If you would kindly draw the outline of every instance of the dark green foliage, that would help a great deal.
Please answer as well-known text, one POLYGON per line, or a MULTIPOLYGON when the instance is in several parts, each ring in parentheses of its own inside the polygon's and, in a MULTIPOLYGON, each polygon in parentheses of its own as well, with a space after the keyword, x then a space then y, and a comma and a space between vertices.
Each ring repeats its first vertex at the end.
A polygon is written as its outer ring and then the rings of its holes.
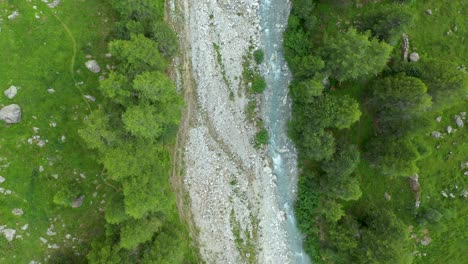
POLYGON ((320 214, 324 217, 326 221, 332 222, 336 222, 342 218, 345 214, 343 210, 343 206, 335 201, 336 200, 329 199, 325 199, 321 201, 320 208, 321 209, 320 214))
POLYGON ((313 98, 313 97, 322 95, 324 88, 322 81, 317 78, 313 78, 315 79, 308 79, 299 82, 295 81, 291 83, 290 88, 293 97, 297 100, 308 102, 312 102, 313 98))
POLYGON ((306 125, 316 130, 327 128, 337 128, 339 129, 348 128, 360 118, 361 113, 359 107, 359 105, 356 100, 348 96, 324 95, 326 96, 315 97, 305 104, 303 105, 298 105, 299 109, 297 109, 299 122, 300 119, 300 124, 296 123, 299 127, 299 128, 306 125))
POLYGON ((376 39, 368 39, 371 37, 367 34, 361 34, 352 28, 344 33, 342 33, 335 37, 329 39, 323 48, 324 57, 326 62, 326 70, 330 72, 333 78, 340 81, 356 79, 361 77, 377 75, 380 71, 381 72, 388 61, 392 48, 392 47, 384 42, 380 42, 376 39))
POLYGON ((307 56, 310 52, 311 48, 309 43, 310 42, 307 37, 305 32, 301 29, 290 30, 286 31, 284 38, 284 45, 286 58, 288 61, 288 63, 291 63, 291 59, 297 56, 296 60, 299 60, 303 56, 307 56))
POLYGON ((99 86, 99 90, 103 93, 103 95, 116 102, 120 104, 127 104, 131 95, 131 85, 125 76, 115 72, 111 72, 108 77, 102 81, 99 86))
POLYGON ((375 82, 372 88, 372 96, 370 103, 376 111, 381 133, 395 134, 395 131, 404 131, 407 126, 411 126, 411 123, 418 117, 425 113, 425 111, 432 105, 431 98, 427 93, 427 87, 422 81, 416 78, 401 74, 381 79, 375 82))
POLYGON ((303 233, 307 235, 311 234, 315 231, 316 227, 315 222, 315 211, 319 204, 319 198, 320 194, 314 191, 317 187, 315 181, 315 177, 314 173, 309 171, 304 171, 299 179, 298 186, 298 195, 297 200, 295 206, 295 215, 298 220, 299 227, 303 233))
POLYGON ((262 93, 266 88, 266 84, 265 80, 260 74, 256 74, 253 79, 252 81, 252 85, 251 90, 255 93, 262 93))
POLYGON ((178 40, 177 36, 173 30, 164 22, 160 21, 153 24, 151 36, 158 44, 159 50, 163 56, 164 56, 168 59, 172 58, 177 53, 178 49, 178 40))
POLYGON ((264 59, 264 54, 263 50, 259 49, 257 51, 256 49, 253 53, 254 58, 256 63, 259 64, 263 63, 264 59))
POLYGON ((125 73, 128 77, 132 78, 137 74, 141 72, 153 70, 159 70, 164 71, 167 67, 167 62, 159 52, 158 43, 157 43, 141 34, 139 35, 132 35, 130 40, 114 40, 109 45, 109 50, 121 63, 119 70, 121 73, 125 73))
POLYGON ((359 21, 356 27, 360 32, 371 31, 373 37, 391 44, 394 44, 401 36, 403 30, 412 24, 413 17, 410 11, 403 6, 388 4, 382 4, 380 3, 375 5, 367 5, 365 11, 359 19, 359 21))
POLYGON ((333 136, 334 135, 327 131, 312 131, 311 132, 311 128, 304 130, 298 138, 297 143, 301 148, 301 153, 304 157, 304 158, 316 161, 319 161, 330 158, 333 154, 335 150, 335 141, 333 136))
POLYGON ((167 68, 168 61, 177 51, 177 37, 162 20, 164 1, 134 0, 126 2, 116 1, 111 2, 121 14, 125 27, 121 33, 123 38, 111 41, 109 50, 117 60, 117 71, 111 71, 108 78, 101 82, 100 90, 105 98, 101 108, 93 111, 87 121, 86 127, 79 132, 87 144, 99 152, 99 160, 104 166, 104 175, 117 192, 109 200, 105 215, 107 232, 105 238, 97 238, 88 257, 89 263, 155 263, 184 263, 191 251, 184 228, 177 217, 177 210, 174 197, 169 185, 170 164, 168 146, 172 140, 170 132, 179 122, 183 103, 172 82, 164 72, 167 68), (164 225, 171 225, 170 231, 164 229, 164 225), (168 233, 175 235, 169 238, 168 233))
POLYGON ((434 107, 440 110, 446 108, 456 102, 460 102, 461 99, 465 98, 468 93, 468 74, 465 72, 459 69, 459 66, 447 61, 435 60, 422 62, 421 70, 417 77, 424 81, 428 88, 428 92, 433 99, 434 107))
POLYGON ((143 21, 148 21, 161 20, 163 19, 164 1, 160 0, 132 0, 126 1, 114 0, 110 0, 112 6, 117 10, 124 20, 131 20, 131 19, 143 21))
POLYGON ((255 145, 259 146, 262 145, 267 144, 269 139, 268 132, 265 128, 264 128, 257 132, 257 133, 255 137, 255 145))
POLYGON ((152 216, 144 219, 136 220, 131 219, 123 223, 121 227, 120 234, 120 246, 126 249, 135 249, 138 245, 148 241, 154 236, 157 231, 159 231, 163 223, 158 217, 152 216))
POLYGON ((412 142, 407 139, 397 139, 393 137, 385 137, 383 138, 375 138, 369 143, 366 155, 371 164, 380 170, 383 175, 392 176, 405 176, 403 177, 411 176, 418 171, 416 163, 420 156, 416 147, 412 142))
POLYGON ((409 234, 407 226, 393 213, 391 211, 381 208, 383 209, 370 210, 363 220, 365 224, 361 229, 361 241, 373 241, 370 243, 361 243, 359 249, 355 253, 355 257, 358 263, 403 263, 401 264, 411 263, 413 258, 412 250, 412 244, 409 239, 409 234))
POLYGON ((324 68, 325 64, 323 60, 319 57, 311 55, 305 56, 295 56, 290 58, 288 62, 290 67, 293 72, 295 77, 300 79, 301 78, 309 78, 313 77, 316 72, 320 72, 324 68))
POLYGON ((342 143, 335 153, 330 159, 325 161, 321 163, 321 167, 323 171, 331 177, 348 176, 355 170, 358 165, 360 161, 360 153, 358 149, 355 145, 347 144, 342 143))

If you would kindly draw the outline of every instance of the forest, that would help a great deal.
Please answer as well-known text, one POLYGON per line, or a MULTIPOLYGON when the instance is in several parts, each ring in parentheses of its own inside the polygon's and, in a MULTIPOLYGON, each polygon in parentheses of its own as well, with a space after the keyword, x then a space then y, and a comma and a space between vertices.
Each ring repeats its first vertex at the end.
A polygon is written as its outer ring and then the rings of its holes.
POLYGON ((285 55, 294 77, 290 89, 293 100, 293 116, 290 125, 290 135, 296 143, 299 150, 301 172, 298 197, 295 207, 300 228, 305 236, 305 249, 315 263, 465 263, 463 245, 467 240, 466 205, 468 179, 464 170, 468 151, 465 121, 468 90, 468 78, 464 64, 468 56, 466 48, 466 23, 462 14, 468 11, 463 1, 356 1, 338 0, 334 1, 294 0, 284 42, 285 55))
POLYGON ((179 219, 174 195, 169 184, 170 168, 170 150, 181 115, 183 102, 167 72, 171 59, 177 52, 178 40, 176 35, 164 20, 164 1, 110 1, 118 15, 118 19, 111 33, 111 40, 108 47, 116 62, 116 66, 105 80, 101 81, 99 89, 105 99, 105 103, 91 113, 85 128, 78 132, 91 149, 98 151, 99 162, 103 164, 105 174, 117 190, 112 196, 105 212, 106 234, 92 242, 92 247, 87 259, 91 263, 182 263, 193 259, 196 255, 191 247, 186 228, 179 219))

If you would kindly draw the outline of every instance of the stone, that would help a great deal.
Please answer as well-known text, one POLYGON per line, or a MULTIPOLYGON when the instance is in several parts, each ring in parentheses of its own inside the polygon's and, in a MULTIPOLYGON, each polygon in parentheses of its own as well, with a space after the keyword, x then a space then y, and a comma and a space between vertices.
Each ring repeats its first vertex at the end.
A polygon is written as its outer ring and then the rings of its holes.
POLYGON ((48 91, 46 92, 51 93, 55 93, 55 89, 51 88, 50 88, 46 90, 48 91))
POLYGON ((23 210, 19 208, 15 208, 12 210, 12 214, 16 216, 20 216, 24 214, 23 210))
POLYGON ((436 137, 436 139, 441 137, 441 133, 437 131, 433 131, 435 132, 432 132, 432 135, 435 139, 436 137))
POLYGON ((454 118, 456 123, 458 127, 462 127, 464 126, 464 122, 462 118, 458 115, 455 115, 454 118))
POLYGON ((49 9, 50 8, 54 8, 58 6, 61 2, 61 0, 54 0, 53 2, 48 4, 49 9))
POLYGON ((28 229, 29 225, 27 224, 26 224, 21 228, 23 231, 28 229))
POLYGON ((442 116, 438 116, 436 119, 436 122, 441 122, 442 118, 442 116))
POLYGON ((48 240, 42 237, 39 238, 42 243, 47 244, 48 240))
POLYGON ((9 242, 13 240, 16 233, 16 230, 12 229, 5 229, 1 232, 3 233, 5 237, 9 242))
POLYGON ((451 126, 448 126, 446 129, 446 130, 449 135, 452 131, 453 130, 451 126))
POLYGON ((464 176, 468 176, 468 171, 465 171, 464 174, 464 176))
POLYGON ((414 52, 413 52, 409 55, 409 59, 411 62, 415 62, 419 61, 420 57, 418 53, 414 52))
POLYGON ((431 9, 428 9, 425 11, 427 15, 432 15, 433 14, 431 9))
POLYGON ((385 191, 384 196, 387 201, 390 201, 391 199, 391 195, 386 192, 385 191))
POLYGON ((467 190, 463 190, 460 194, 460 197, 467 198, 468 198, 468 191, 467 190))
POLYGON ((90 95, 84 95, 83 97, 88 100, 94 102, 96 101, 96 98, 90 95))
POLYGON ((269 167, 264 167, 263 171, 267 174, 271 174, 272 173, 272 169, 269 167))
POLYGON ((8 89, 4 91, 4 95, 8 98, 10 99, 14 98, 17 94, 17 87, 12 85, 8 89))
POLYGON ((5 180, 6 179, 2 176, 0 176, 0 183, 3 183, 5 180))
POLYGON ((80 196, 73 201, 72 206, 72 208, 78 208, 82 206, 85 196, 83 195, 80 196))
POLYGON ((6 123, 8 124, 12 124, 17 123, 21 121, 21 108, 16 104, 12 104, 7 106, 6 106, 1 109, 0 110, 0 120, 2 120, 6 123))
POLYGON ((468 168, 468 162, 462 162, 460 166, 461 170, 462 169, 468 168))
POLYGON ((429 245, 432 241, 432 239, 430 237, 426 236, 424 236, 420 243, 421 243, 421 245, 425 246, 429 245))
POLYGON ((9 20, 12 20, 19 16, 19 12, 17 11, 15 11, 11 13, 8 17, 9 20))
POLYGON ((99 65, 96 60, 90 60, 86 62, 85 65, 88 70, 94 73, 98 73, 102 70, 101 69, 99 65))

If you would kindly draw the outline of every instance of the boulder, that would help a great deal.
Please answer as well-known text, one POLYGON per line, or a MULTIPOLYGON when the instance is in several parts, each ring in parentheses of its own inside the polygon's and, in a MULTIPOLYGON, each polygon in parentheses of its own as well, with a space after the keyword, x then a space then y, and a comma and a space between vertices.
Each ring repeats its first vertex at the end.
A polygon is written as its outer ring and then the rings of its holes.
POLYGON ((449 135, 452 131, 453 130, 451 126, 448 126, 446 129, 446 130, 449 135))
POLYGON ((14 229, 4 229, 2 232, 7 240, 10 241, 12 241, 13 240, 16 233, 16 230, 14 229))
POLYGON ((83 195, 80 196, 74 200, 72 204, 72 208, 78 208, 82 206, 85 196, 83 195))
POLYGON ((12 104, 2 108, 0 111, 0 119, 9 124, 17 123, 21 121, 21 108, 16 104, 12 104))
POLYGON ((456 123, 458 127, 462 127, 464 126, 464 122, 462 118, 458 115, 455 115, 454 118, 456 123))
POLYGON ((19 16, 19 12, 17 11, 12 12, 9 16, 8 14, 8 19, 11 20, 12 20, 19 16))
POLYGON ((384 194, 384 198, 388 201, 392 200, 391 199, 391 195, 386 192, 384 194))
POLYGON ((438 116, 436 119, 436 122, 441 122, 442 118, 442 116, 438 116))
POLYGON ((96 101, 96 98, 90 95, 84 95, 83 97, 88 100, 94 102, 96 101))
POLYGON ((61 0, 54 0, 53 2, 48 4, 49 9, 50 8, 54 8, 58 6, 61 2, 61 0))
POLYGON ((411 62, 415 62, 419 61, 420 57, 418 53, 414 52, 413 52, 409 55, 409 59, 411 62))
POLYGON ((431 9, 428 9, 425 11, 427 15, 432 15, 433 14, 431 9))
POLYGON ((101 69, 96 60, 90 60, 86 62, 85 65, 88 70, 94 73, 98 73, 102 70, 101 69))
POLYGON ((4 91, 4 95, 10 99, 14 98, 16 96, 17 92, 17 87, 12 85, 8 89, 4 91))
POLYGON ((2 176, 0 176, 0 183, 3 183, 5 180, 6 179, 2 176))
POLYGON ((435 132, 432 132, 432 136, 435 138, 440 138, 441 137, 441 133, 437 131, 433 131, 435 132))
POLYGON ((19 208, 15 208, 12 210, 12 214, 16 216, 20 216, 24 214, 23 210, 19 208))

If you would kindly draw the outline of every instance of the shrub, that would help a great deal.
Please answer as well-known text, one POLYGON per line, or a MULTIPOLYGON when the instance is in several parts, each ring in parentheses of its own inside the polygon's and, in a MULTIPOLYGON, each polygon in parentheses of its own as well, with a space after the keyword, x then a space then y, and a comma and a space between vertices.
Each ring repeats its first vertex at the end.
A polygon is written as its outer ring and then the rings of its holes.
POLYGON ((263 128, 258 132, 257 133, 255 137, 255 145, 258 146, 263 145, 268 143, 269 138, 268 131, 264 128, 263 128))
POLYGON ((261 49, 254 51, 253 55, 255 60, 257 64, 259 64, 263 63, 264 59, 264 54, 263 50, 259 50, 261 49))
POLYGON ((251 90, 255 93, 261 93, 265 90, 266 86, 266 83, 263 77, 258 74, 253 78, 251 90))

